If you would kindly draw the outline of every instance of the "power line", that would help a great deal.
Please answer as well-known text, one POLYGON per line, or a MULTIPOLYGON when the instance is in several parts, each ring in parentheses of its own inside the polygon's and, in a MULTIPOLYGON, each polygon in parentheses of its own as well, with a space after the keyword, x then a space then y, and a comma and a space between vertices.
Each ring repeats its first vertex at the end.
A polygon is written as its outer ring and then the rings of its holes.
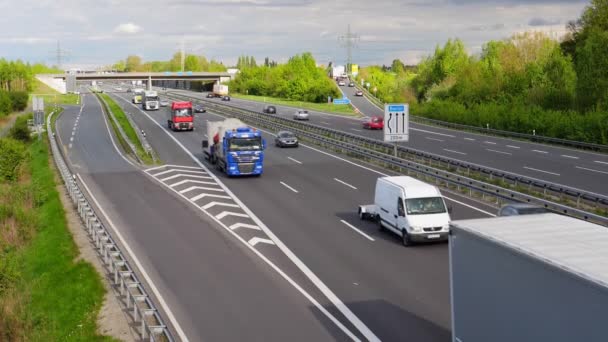
POLYGON ((56 48, 53 54, 54 54, 54 58, 56 62, 57 69, 61 69, 64 59, 68 57, 68 51, 61 48, 60 42, 58 39, 57 43, 56 48))
POLYGON ((338 39, 342 45, 342 46, 346 48, 347 58, 347 68, 350 70, 352 63, 352 51, 354 47, 356 47, 360 39, 359 35, 351 32, 350 23, 347 28, 347 33, 339 37, 338 39))

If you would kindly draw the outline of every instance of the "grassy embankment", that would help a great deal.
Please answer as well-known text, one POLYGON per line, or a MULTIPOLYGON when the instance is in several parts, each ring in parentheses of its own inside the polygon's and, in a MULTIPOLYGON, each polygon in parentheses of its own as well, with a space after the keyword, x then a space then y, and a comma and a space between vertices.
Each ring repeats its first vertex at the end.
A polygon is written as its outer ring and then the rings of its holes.
POLYGON ((28 116, 18 117, 10 135, 21 140, 9 138, 0 139, 0 340, 19 341, 113 341, 111 337, 97 335, 97 318, 105 292, 101 277, 89 263, 77 259, 79 252, 68 229, 65 213, 57 189, 57 178, 49 163, 48 145, 46 139, 28 141, 27 123, 28 116))
POLYGON ((51 88, 37 79, 36 78, 34 88, 31 94, 32 96, 41 97, 44 99, 45 106, 66 105, 78 105, 80 100, 79 95, 73 94, 61 94, 52 88, 51 88))
POLYGON ((316 103, 297 101, 289 100, 278 98, 261 96, 247 95, 232 93, 231 96, 237 98, 277 105, 290 106, 296 108, 308 109, 309 110, 323 112, 347 116, 359 117, 362 116, 355 112, 350 105, 337 105, 326 103, 316 103))
MULTIPOLYGON (((106 103, 108 110, 111 111, 127 137, 134 146, 138 157, 143 163, 149 165, 154 164, 154 161, 150 154, 147 153, 142 144, 137 133, 129 121, 121 107, 109 96, 102 93, 97 95, 106 103)), ((115 124, 114 120, 108 118, 122 146, 124 147, 126 151, 130 151, 127 144, 122 137, 115 124)))

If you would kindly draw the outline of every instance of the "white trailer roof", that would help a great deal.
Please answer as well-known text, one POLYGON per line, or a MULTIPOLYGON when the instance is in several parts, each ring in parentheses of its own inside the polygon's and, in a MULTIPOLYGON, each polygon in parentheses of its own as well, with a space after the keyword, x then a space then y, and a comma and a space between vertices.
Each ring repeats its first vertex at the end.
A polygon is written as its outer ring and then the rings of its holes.
POLYGON ((551 264, 608 288, 608 228, 581 220, 556 214, 541 214, 454 221, 450 222, 456 232, 460 229, 503 245, 528 255, 543 262, 551 264))

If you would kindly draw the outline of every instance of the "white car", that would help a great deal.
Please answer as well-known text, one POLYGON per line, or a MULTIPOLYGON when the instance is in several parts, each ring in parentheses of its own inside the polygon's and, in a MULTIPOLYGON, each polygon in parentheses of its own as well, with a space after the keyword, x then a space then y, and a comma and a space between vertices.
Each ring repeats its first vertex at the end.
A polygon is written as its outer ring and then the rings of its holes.
POLYGON ((309 120, 309 114, 307 110, 299 109, 298 109, 294 115, 294 120, 309 120))
POLYGON ((169 101, 165 100, 160 100, 160 105, 161 107, 165 107, 169 106, 169 101))
POLYGON ((339 81, 338 85, 341 86, 345 86, 346 85, 344 81, 339 81))

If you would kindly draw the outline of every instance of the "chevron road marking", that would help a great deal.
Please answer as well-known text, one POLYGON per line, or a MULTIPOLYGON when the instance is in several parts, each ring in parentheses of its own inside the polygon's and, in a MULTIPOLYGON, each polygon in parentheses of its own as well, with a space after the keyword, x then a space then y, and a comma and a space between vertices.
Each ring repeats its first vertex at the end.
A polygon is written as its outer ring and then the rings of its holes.
POLYGON ((255 237, 251 239, 247 242, 252 246, 254 246, 258 243, 264 243, 272 245, 276 245, 275 244, 272 240, 255 237))
MULTIPOLYGON (((196 186, 193 186, 186 189, 179 191, 179 193, 183 194, 190 191, 195 190, 208 190, 213 189, 210 191, 219 191, 223 192, 223 190, 218 188, 212 188, 196 186)), ((203 184, 216 185, 215 183, 205 182, 203 182, 203 184)))
POLYGON ((232 216, 248 218, 250 217, 246 214, 242 213, 238 213, 234 212, 225 211, 215 216, 216 219, 220 220, 228 216, 232 216))
POLYGON ((240 223, 235 223, 229 227, 229 229, 234 230, 238 229, 239 228, 247 228, 257 230, 261 230, 261 228, 255 225, 240 223))
POLYGON ((199 181, 195 180, 191 180, 187 179, 187 180, 180 181, 176 183, 170 185, 170 187, 176 187, 183 184, 189 183, 202 184, 215 185, 218 183, 213 182, 199 181))
POLYGON ((201 208, 206 210, 214 206, 223 206, 228 207, 239 208, 239 206, 235 204, 229 203, 217 202, 213 201, 201 207, 201 208))
POLYGON ((152 174, 152 176, 157 177, 161 175, 173 172, 196 173, 197 174, 207 174, 206 172, 202 171, 188 170, 174 169, 170 169, 158 173, 152 174))
POLYGON ((175 175, 161 179, 160 179, 162 182, 173 179, 181 177, 187 177, 205 179, 213 179, 212 177, 206 176, 201 176, 182 174, 179 174, 175 175))

